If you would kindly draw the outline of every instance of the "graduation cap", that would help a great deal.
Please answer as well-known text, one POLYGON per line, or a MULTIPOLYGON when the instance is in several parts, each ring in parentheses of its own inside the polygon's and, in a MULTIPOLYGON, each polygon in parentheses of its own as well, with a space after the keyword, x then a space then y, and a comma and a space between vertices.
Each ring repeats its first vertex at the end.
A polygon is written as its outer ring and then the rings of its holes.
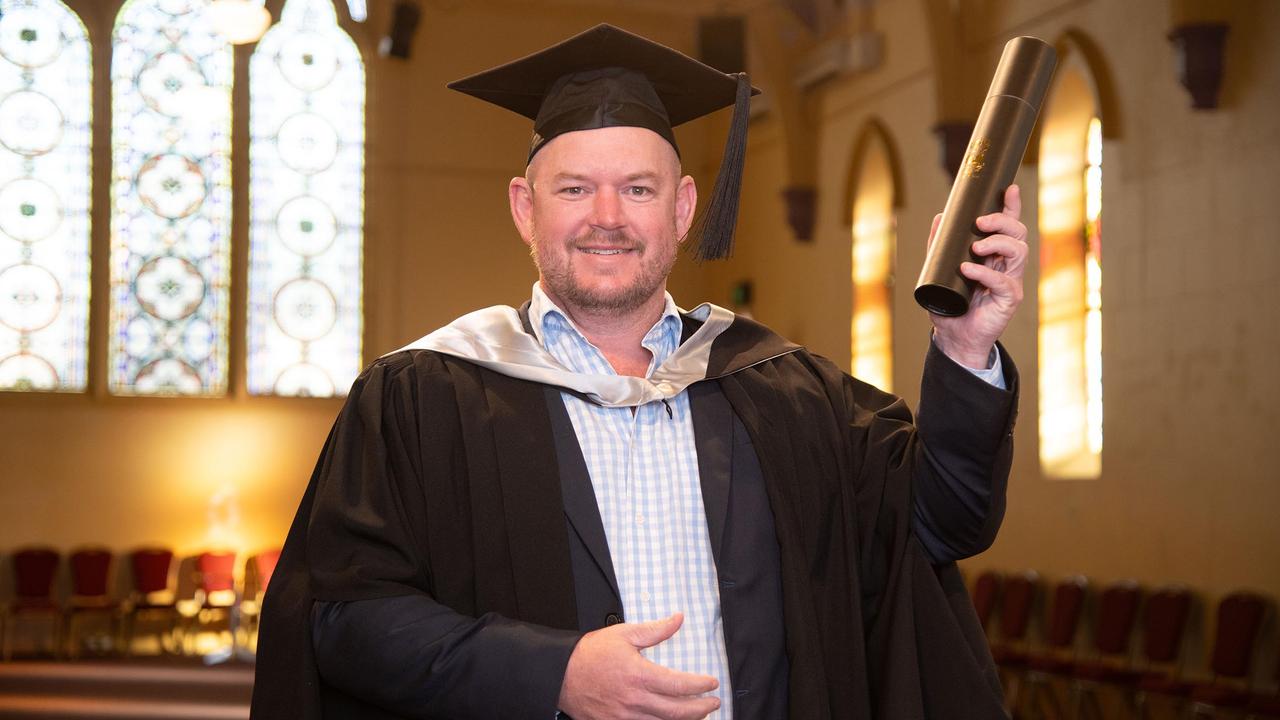
POLYGON ((758 94, 745 73, 727 74, 665 46, 604 23, 526 57, 450 83, 448 87, 511 110, 535 121, 529 159, 556 136, 569 132, 610 127, 643 127, 658 133, 678 151, 672 127, 733 105, 734 113, 719 174, 709 202, 691 229, 698 259, 720 259, 730 255, 736 222, 744 158, 750 95, 758 94))

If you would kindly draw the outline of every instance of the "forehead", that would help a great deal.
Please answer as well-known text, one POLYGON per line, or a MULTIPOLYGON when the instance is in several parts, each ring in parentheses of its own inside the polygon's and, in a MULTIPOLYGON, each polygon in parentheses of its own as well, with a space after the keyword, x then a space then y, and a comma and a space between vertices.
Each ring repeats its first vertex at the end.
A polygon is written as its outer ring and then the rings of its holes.
POLYGON ((552 139, 535 154, 529 166, 529 172, 544 177, 562 173, 580 175, 603 175, 645 173, 663 174, 679 172, 679 159, 672 145, 654 131, 637 127, 610 127, 564 133, 552 139))

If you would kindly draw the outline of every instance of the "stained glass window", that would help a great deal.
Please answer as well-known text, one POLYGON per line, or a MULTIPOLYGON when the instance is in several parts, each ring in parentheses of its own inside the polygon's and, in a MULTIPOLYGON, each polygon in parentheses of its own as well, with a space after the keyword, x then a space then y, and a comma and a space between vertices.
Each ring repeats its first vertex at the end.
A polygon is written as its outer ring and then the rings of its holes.
POLYGON ((1050 98, 1041 117, 1038 214, 1040 236, 1039 323, 1039 450, 1042 472, 1051 479, 1089 480, 1101 477, 1102 455, 1102 316, 1101 253, 1102 127, 1088 69, 1070 55, 1058 68, 1050 98))
POLYGON ((1087 444, 1091 454, 1100 454, 1102 447, 1102 304, 1101 231, 1102 147, 1101 122, 1097 117, 1090 119, 1086 142, 1085 197, 1086 201, 1085 224, 1085 304, 1086 312, 1085 348, 1086 406, 1087 444))
POLYGON ((251 103, 251 236, 249 281, 247 382, 250 393, 302 396, 343 395, 360 370, 361 335, 364 113, 365 82, 363 64, 356 44, 338 25, 332 0, 288 0, 282 9, 280 22, 263 37, 252 57, 250 69, 251 103))
POLYGON ((214 30, 208 15, 209 0, 128 0, 118 14, 112 40, 112 198, 110 326, 108 383, 112 393, 214 395, 226 393, 227 381, 231 191, 230 176, 232 49, 214 30))
POLYGON ((89 303, 89 208, 91 93, 91 54, 86 29, 75 14, 58 0, 0 0, 0 390, 80 391, 86 387, 87 326, 89 303))
POLYGON ((892 391, 892 294, 894 281, 895 221, 893 210, 894 181, 888 146, 879 132, 872 130, 865 138, 853 205, 853 234, 852 257, 853 301, 851 334, 852 370, 854 376, 887 391, 892 391))

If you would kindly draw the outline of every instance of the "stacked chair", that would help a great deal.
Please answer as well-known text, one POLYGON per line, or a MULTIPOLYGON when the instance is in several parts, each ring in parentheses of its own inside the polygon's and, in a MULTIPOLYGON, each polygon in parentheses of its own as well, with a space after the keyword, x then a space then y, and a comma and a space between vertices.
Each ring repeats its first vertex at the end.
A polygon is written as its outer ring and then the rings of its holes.
POLYGON ((116 637, 119 614, 119 605, 111 596, 108 585, 114 555, 107 548, 91 547, 74 551, 70 557, 72 594, 65 608, 64 630, 67 656, 72 659, 77 658, 82 642, 77 632, 79 619, 93 615, 105 616, 110 625, 110 637, 116 637))
MULTIPOLYGON (((1078 575, 1066 578, 1057 583, 1054 590, 1045 645, 1042 649, 1028 654, 1024 678, 1025 688, 1020 699, 1023 705, 1033 708, 1042 707, 1052 717, 1060 717, 1062 705, 1054 691, 1052 681, 1054 677, 1068 674, 1075 663, 1075 641, 1084 607, 1088 586, 1087 578, 1078 575)), ((1019 706, 1015 705, 1015 715, 1019 706)))
POLYGON ((147 621, 158 617, 160 621, 155 632, 162 652, 177 652, 177 629, 176 592, 172 583, 172 568, 174 556, 171 549, 160 547, 147 547, 133 551, 130 555, 130 565, 132 572, 132 584, 129 595, 122 607, 123 624, 122 645, 125 655, 132 654, 135 634, 139 621, 147 621))
POLYGON ((1198 602, 1189 588, 1180 584, 1162 586, 1147 595, 1134 579, 1111 582, 1094 598, 1083 576, 1070 576, 1053 583, 1043 624, 1038 622, 1041 580, 1033 570, 1006 575, 988 569, 971 584, 972 599, 1005 684, 1007 705, 1014 720, 1033 718, 1108 720, 1115 718, 1181 718, 1229 718, 1233 720, 1275 720, 1280 717, 1280 652, 1275 658, 1275 686, 1255 677, 1255 654, 1274 607, 1269 599, 1253 592, 1237 591, 1222 598, 1216 607, 1212 648, 1208 663, 1211 678, 1185 672, 1184 645, 1198 602), (1139 652, 1133 652, 1135 629, 1142 631, 1139 652), (1081 627, 1091 629, 1087 641, 1081 627))
POLYGON ((0 643, 4 660, 11 660, 13 636, 19 621, 27 621, 37 618, 44 618, 50 629, 52 653, 56 655, 60 644, 62 610, 54 596, 54 582, 61 558, 55 549, 44 547, 32 547, 19 550, 13 554, 14 600, 4 607, 0 643))
MULTIPOLYGON (((1142 590, 1135 580, 1125 579, 1109 584, 1100 595, 1094 627, 1092 653, 1093 657, 1076 661, 1070 668, 1070 708, 1067 717, 1103 720, 1113 716, 1104 712, 1099 695, 1108 686, 1128 686, 1136 679, 1137 673, 1130 667, 1129 658, 1133 633, 1143 595, 1142 590)), ((1123 698, 1130 698, 1132 694, 1122 693, 1123 698)))

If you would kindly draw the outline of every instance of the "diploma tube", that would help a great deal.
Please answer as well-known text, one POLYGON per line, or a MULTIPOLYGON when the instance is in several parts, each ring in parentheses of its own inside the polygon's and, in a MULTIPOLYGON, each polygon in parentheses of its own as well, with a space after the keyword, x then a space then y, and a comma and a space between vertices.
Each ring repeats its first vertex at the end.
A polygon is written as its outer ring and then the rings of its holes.
POLYGON ((1004 191, 1013 182, 1035 123, 1056 63, 1056 52, 1052 46, 1037 38, 1023 36, 1012 39, 1006 45, 943 212, 938 230, 926 257, 914 294, 916 301, 930 312, 945 316, 960 316, 967 312, 977 284, 959 273, 963 261, 983 262, 971 250, 973 243, 989 234, 977 230, 976 218, 1002 209, 1004 191))

